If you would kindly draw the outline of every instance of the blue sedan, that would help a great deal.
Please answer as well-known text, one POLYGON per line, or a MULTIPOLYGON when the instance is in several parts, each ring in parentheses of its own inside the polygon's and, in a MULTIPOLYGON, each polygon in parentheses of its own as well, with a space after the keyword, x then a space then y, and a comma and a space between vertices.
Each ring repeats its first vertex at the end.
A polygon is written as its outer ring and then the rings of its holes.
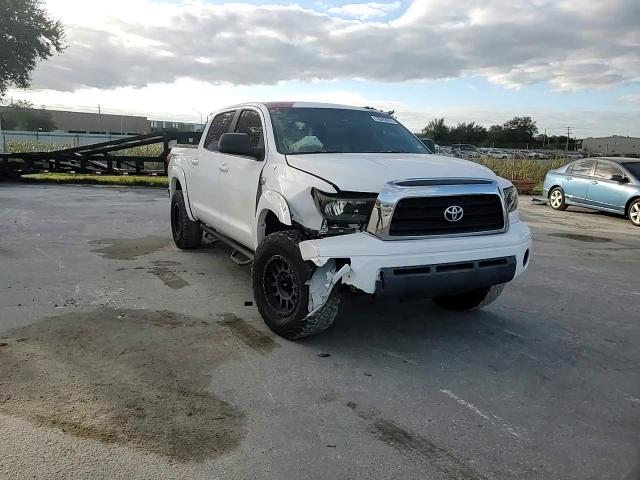
POLYGON ((574 161, 557 169, 548 171, 544 182, 543 195, 548 198, 551 208, 558 210, 565 210, 570 204, 582 207, 625 215, 634 226, 640 226, 640 159, 617 157, 603 157, 601 158, 587 158, 574 161))

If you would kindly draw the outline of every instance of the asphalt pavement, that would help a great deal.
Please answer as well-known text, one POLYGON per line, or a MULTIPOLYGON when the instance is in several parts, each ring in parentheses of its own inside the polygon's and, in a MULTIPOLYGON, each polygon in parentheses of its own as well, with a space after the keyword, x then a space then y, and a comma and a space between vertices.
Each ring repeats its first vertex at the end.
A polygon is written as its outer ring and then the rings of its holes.
POLYGON ((275 336, 265 326, 253 304, 249 269, 232 263, 225 245, 209 245, 192 252, 179 251, 172 243, 168 218, 169 199, 164 189, 0 184, 0 478, 77 479, 95 478, 292 479, 640 479, 640 230, 621 217, 573 209, 559 213, 521 197, 522 216, 534 230, 533 258, 529 270, 507 287, 497 302, 477 313, 452 314, 426 301, 400 303, 344 296, 336 324, 325 334, 296 343, 275 336))

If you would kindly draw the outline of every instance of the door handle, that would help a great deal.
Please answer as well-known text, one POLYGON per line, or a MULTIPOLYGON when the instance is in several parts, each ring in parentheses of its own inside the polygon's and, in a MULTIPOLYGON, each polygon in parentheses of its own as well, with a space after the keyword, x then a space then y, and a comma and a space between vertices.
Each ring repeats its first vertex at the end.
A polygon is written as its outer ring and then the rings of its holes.
POLYGON ((218 165, 219 170, 223 172, 228 172, 229 168, 229 167, 228 163, 224 162, 218 165))
POLYGON ((598 184, 598 181, 594 180, 591 182, 591 183, 595 185, 598 184))
POLYGON ((573 177, 569 176, 564 177, 567 179, 565 180, 572 180, 572 178, 573 177))
POLYGON ((194 157, 191 158, 191 163, 194 165, 198 165, 199 163, 199 159, 194 157))

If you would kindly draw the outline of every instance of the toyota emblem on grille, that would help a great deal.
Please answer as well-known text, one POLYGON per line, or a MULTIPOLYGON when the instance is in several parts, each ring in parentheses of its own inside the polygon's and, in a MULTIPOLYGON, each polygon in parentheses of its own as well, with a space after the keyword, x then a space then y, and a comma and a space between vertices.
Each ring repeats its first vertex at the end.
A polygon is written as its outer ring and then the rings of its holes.
POLYGON ((447 221, 452 222, 456 222, 462 219, 464 213, 462 207, 455 205, 453 205, 446 208, 444 212, 444 217, 447 221))

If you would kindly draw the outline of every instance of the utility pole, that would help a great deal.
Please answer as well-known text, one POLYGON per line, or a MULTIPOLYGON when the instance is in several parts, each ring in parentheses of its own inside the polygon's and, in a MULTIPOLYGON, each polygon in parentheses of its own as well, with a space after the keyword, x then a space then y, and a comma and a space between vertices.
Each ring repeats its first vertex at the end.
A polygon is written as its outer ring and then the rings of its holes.
POLYGON ((543 149, 544 149, 546 141, 547 135, 547 128, 545 128, 544 130, 543 143, 543 147, 542 145, 543 149))
POLYGON ((98 105, 99 123, 99 130, 101 134, 102 132, 102 124, 101 111, 101 107, 99 103, 98 105))
POLYGON ((571 127, 568 126, 567 129, 567 135, 565 151, 569 152, 568 151, 569 143, 569 139, 571 131, 571 127))

